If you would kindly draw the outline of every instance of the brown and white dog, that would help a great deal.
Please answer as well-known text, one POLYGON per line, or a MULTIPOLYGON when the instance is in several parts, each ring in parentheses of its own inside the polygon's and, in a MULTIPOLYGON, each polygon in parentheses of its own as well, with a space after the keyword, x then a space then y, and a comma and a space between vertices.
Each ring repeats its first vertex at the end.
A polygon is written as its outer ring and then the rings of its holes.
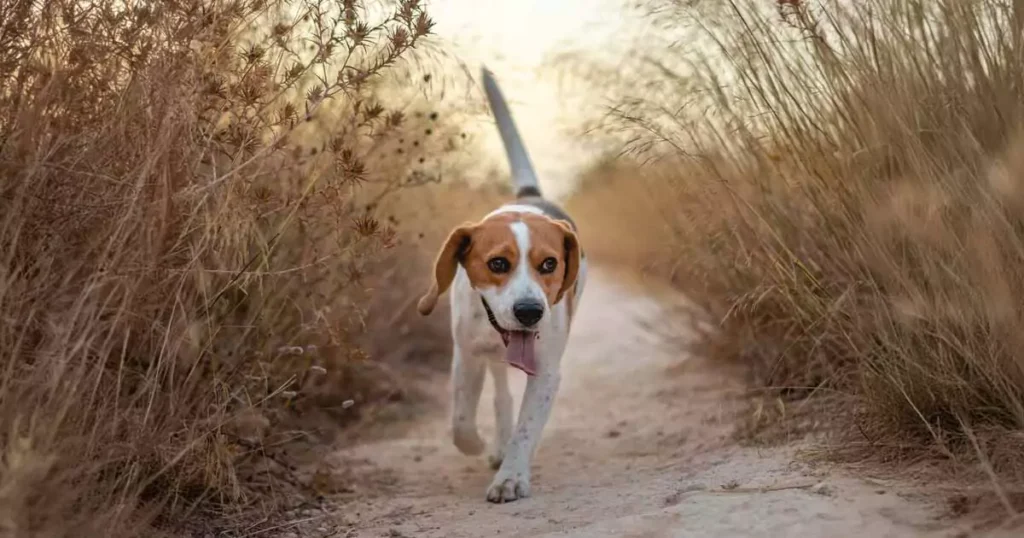
POLYGON ((462 224, 450 233, 436 260, 433 285, 418 303, 420 313, 427 316, 435 307, 440 295, 450 288, 453 346, 452 381, 453 397, 452 420, 454 443, 463 454, 478 455, 486 448, 477 430, 476 416, 486 370, 494 376, 495 394, 496 435, 488 460, 497 472, 485 495, 489 501, 499 503, 530 496, 531 460, 550 413, 560 384, 560 361, 566 345, 574 311, 578 307, 586 278, 586 261, 578 240, 575 224, 559 207, 542 197, 535 173, 503 97, 490 71, 483 69, 483 84, 507 153, 517 191, 515 201, 497 208, 478 222, 462 224), (472 353, 471 343, 482 331, 502 340, 506 350, 504 362, 472 353), (513 423, 513 402, 508 384, 508 364, 526 373, 528 378, 517 423, 513 423))

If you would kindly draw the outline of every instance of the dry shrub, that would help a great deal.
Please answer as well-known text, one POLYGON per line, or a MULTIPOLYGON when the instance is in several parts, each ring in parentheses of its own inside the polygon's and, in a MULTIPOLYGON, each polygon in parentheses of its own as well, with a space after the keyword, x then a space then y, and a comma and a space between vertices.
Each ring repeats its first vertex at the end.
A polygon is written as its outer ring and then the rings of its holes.
POLYGON ((432 144, 380 158, 410 127, 409 117, 374 98, 385 79, 429 32, 432 24, 416 0, 402 0, 370 11, 355 1, 185 0, 125 3, 113 0, 0 2, 0 365, 0 532, 8 536, 150 536, 149 524, 176 525, 191 508, 236 515, 248 507, 273 508, 284 485, 273 476, 274 461, 263 461, 272 446, 288 440, 287 420, 310 407, 328 408, 342 421, 373 395, 356 374, 366 353, 353 343, 364 329, 366 293, 362 272, 397 242, 397 229, 363 206, 368 196, 386 197, 395 185, 418 184, 421 178, 406 175, 420 156, 437 150, 432 144))
POLYGON ((672 183, 654 167, 643 166, 633 160, 619 156, 601 159, 580 175, 579 181, 584 187, 569 197, 565 207, 581 225, 587 236, 586 247, 587 255, 599 263, 637 269, 645 273, 656 273, 664 277, 672 272, 670 262, 677 242, 672 238, 675 228, 669 223, 678 217, 678 208, 664 203, 664 189, 672 183))
MULTIPOLYGON (((857 2, 787 0, 768 10, 757 2, 733 2, 720 23, 704 26, 726 68, 697 62, 691 74, 664 69, 666 80, 701 89, 690 97, 701 105, 684 109, 647 102, 619 113, 619 118, 643 133, 642 142, 659 160, 644 167, 656 202, 668 216, 675 250, 665 264, 674 280, 721 320, 722 330, 710 343, 717 353, 749 363, 759 383, 789 398, 830 391, 852 396, 859 405, 845 407, 858 426, 845 446, 878 452, 930 450, 951 460, 977 462, 999 481, 1024 481, 1024 357, 1020 354, 1024 326, 1024 147, 1020 129, 1024 104, 1023 40, 1024 6, 1021 2, 868 0, 857 2)), ((661 232, 651 218, 618 223, 633 235, 661 232)), ((620 180, 623 201, 640 195, 624 190, 637 183, 620 180)), ((676 2, 680 22, 692 13, 676 2)))

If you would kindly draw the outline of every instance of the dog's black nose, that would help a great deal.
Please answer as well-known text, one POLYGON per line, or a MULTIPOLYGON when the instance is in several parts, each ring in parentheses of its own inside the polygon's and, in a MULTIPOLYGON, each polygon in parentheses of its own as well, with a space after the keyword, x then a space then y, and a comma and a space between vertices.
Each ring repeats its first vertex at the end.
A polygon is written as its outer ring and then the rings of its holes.
POLYGON ((517 320, 527 327, 533 326, 543 317, 544 311, 544 305, 535 301, 525 301, 517 303, 513 306, 513 312, 517 320))

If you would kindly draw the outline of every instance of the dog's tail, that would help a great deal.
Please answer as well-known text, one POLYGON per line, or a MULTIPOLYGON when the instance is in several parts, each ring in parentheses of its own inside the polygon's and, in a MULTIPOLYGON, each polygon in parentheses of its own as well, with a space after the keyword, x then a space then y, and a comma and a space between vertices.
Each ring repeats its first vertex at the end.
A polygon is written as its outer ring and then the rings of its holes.
POLYGON ((532 196, 541 197, 541 192, 537 175, 530 161, 528 154, 513 120, 505 100, 492 73, 484 66, 482 73, 484 88, 508 157, 513 179, 516 189, 516 197, 520 198, 532 196))

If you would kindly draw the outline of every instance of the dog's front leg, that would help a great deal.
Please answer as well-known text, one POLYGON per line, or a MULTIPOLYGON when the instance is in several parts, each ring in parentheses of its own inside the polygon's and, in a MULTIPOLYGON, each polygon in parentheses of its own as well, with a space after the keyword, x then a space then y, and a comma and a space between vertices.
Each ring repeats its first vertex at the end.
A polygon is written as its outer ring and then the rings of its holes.
POLYGON ((486 361, 469 353, 466 339, 456 339, 453 352, 453 359, 451 375, 452 385, 452 430, 454 443, 461 453, 468 455, 478 455, 484 451, 485 445, 478 432, 477 425, 477 411, 486 372, 486 361))
POLYGON ((531 461, 544 427, 549 418, 550 414, 560 382, 560 375, 556 364, 551 370, 544 369, 528 379, 516 428, 505 449, 504 458, 499 469, 487 491, 487 499, 494 503, 510 502, 530 495, 530 473, 531 461))

